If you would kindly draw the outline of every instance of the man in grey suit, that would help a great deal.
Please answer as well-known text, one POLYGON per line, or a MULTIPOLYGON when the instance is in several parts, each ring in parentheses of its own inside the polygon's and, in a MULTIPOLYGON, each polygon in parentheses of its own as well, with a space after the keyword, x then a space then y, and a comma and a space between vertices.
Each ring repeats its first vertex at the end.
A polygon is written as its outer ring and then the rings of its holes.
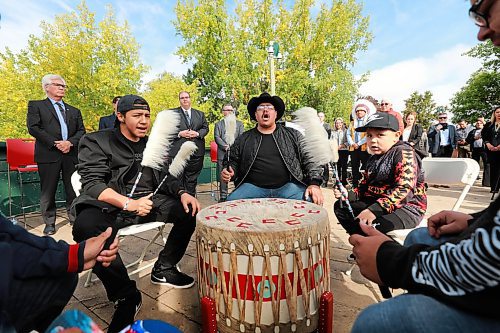
POLYGON ((40 204, 43 218, 46 225, 43 231, 45 235, 51 235, 55 233, 55 219, 56 213, 55 196, 61 172, 66 196, 66 205, 70 222, 74 219, 69 212, 70 205, 76 196, 71 184, 71 176, 75 170, 75 166, 78 162, 78 143, 85 131, 80 110, 63 101, 67 87, 63 78, 59 75, 49 74, 42 77, 42 87, 47 96, 44 100, 29 101, 28 105, 27 122, 28 132, 36 139, 35 148, 35 161, 37 162, 40 179, 41 193, 40 204))
MULTIPOLYGON (((234 113, 234 110, 231 104, 227 104, 223 106, 222 111, 225 117, 215 124, 214 133, 215 142, 217 143, 217 172, 219 176, 222 171, 223 166, 224 156, 229 147, 227 143, 226 130, 226 124, 228 120, 228 116, 234 113)), ((225 202, 228 194, 228 184, 225 182, 219 182, 219 202, 225 202)), ((241 121, 236 120, 236 131, 234 135, 235 139, 244 132, 244 127, 241 121)))
POLYGON ((191 102, 190 95, 186 90, 179 93, 180 108, 173 109, 181 114, 181 121, 179 127, 179 132, 177 137, 173 143, 169 155, 172 159, 176 155, 183 143, 189 140, 194 142, 198 148, 188 162, 181 179, 187 192, 195 197, 196 191, 197 179, 202 170, 205 151, 205 137, 209 131, 209 127, 203 112, 195 109, 191 107, 191 102))
POLYGON ((438 116, 438 123, 430 127, 427 134, 429 143, 430 151, 433 157, 451 157, 455 148, 456 150, 458 139, 455 126, 446 122, 448 118, 447 113, 440 113, 438 116))

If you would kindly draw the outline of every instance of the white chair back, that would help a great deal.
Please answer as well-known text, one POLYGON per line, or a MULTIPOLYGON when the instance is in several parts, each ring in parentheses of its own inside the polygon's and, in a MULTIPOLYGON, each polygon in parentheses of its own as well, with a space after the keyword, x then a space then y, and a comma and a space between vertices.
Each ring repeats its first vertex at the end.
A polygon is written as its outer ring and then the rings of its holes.
POLYGON ((82 188, 81 179, 79 178, 81 178, 77 171, 76 171, 72 174, 71 179, 71 183, 76 196, 79 196, 82 188))
MULTIPOLYGON (((453 211, 458 211, 466 196, 479 174, 480 168, 478 163, 474 160, 467 158, 434 158, 430 157, 422 159, 422 165, 424 172, 425 180, 427 184, 453 185, 463 185, 464 187, 459 197, 452 208, 453 211)), ((388 232, 387 234, 402 245, 406 237, 413 229, 401 229, 388 232)), ((417 227, 427 227, 427 220, 425 217, 417 227)))
POLYGON ((464 200, 465 197, 474 183, 478 176, 480 169, 479 165, 476 161, 469 158, 423 158, 422 163, 425 177, 425 181, 429 184, 454 185, 463 185, 464 187, 452 210, 457 211, 464 200))

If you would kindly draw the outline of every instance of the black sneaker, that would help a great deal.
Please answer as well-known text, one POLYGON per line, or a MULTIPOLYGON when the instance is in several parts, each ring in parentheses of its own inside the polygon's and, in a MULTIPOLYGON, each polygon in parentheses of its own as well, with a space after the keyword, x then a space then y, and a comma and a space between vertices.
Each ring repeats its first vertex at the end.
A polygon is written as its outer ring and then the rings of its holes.
POLYGON ((56 232, 55 224, 47 224, 44 229, 43 232, 43 234, 47 236, 54 235, 56 232))
POLYGON ((112 319, 109 325, 107 333, 113 333, 120 332, 124 328, 134 322, 135 318, 141 307, 142 303, 142 296, 140 291, 137 291, 133 294, 123 299, 121 299, 115 302, 115 311, 112 319))
POLYGON ((151 276, 151 281, 153 284, 170 286, 171 287, 180 289, 189 288, 194 285, 194 279, 191 277, 179 271, 176 266, 168 268, 164 268, 160 266, 155 266, 152 271, 151 276))
POLYGON ((354 254, 352 253, 350 253, 347 257, 347 259, 348 263, 352 263, 351 264, 356 262, 356 258, 354 254))

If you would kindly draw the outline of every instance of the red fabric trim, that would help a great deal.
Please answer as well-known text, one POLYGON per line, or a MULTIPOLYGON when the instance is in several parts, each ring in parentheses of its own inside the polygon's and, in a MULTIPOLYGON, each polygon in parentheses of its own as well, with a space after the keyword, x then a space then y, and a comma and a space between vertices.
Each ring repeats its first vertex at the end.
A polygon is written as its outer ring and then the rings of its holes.
POLYGON ((72 244, 74 245, 70 245, 69 249, 68 258, 68 272, 73 273, 78 271, 78 256, 79 244, 72 244))

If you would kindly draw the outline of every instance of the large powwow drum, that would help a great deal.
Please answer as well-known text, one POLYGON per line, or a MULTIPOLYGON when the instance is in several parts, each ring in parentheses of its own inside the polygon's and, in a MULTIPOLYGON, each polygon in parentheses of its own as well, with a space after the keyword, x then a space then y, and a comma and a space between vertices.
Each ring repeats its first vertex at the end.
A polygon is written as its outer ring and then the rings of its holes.
POLYGON ((198 258, 198 277, 200 298, 209 297, 215 301, 217 328, 220 332, 312 332, 318 328, 320 297, 325 291, 329 291, 329 222, 326 210, 319 206, 303 201, 279 199, 246 199, 209 206, 198 213, 196 238, 198 258))

